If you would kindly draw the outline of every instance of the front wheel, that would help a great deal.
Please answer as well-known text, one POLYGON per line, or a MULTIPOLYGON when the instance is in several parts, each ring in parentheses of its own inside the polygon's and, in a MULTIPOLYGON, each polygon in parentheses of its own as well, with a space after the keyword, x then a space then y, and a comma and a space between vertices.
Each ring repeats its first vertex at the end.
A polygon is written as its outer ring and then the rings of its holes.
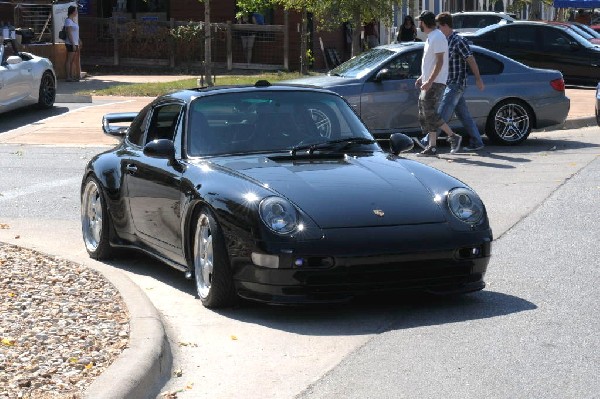
POLYGON ((222 233, 219 226, 211 212, 207 208, 203 208, 197 217, 194 235, 193 252, 194 280, 198 296, 205 307, 212 308, 226 307, 235 304, 237 297, 234 286, 230 263, 222 233))
POLYGON ((531 132, 533 121, 532 113, 527 105, 518 101, 513 100, 509 100, 497 104, 492 110, 489 115, 486 126, 486 134, 492 142, 503 145, 515 145, 524 141, 531 132))
POLYGON ((52 108, 54 104, 56 96, 56 90, 55 81, 54 77, 50 71, 45 71, 41 79, 39 90, 39 95, 38 104, 39 108, 46 109, 52 108))
POLYGON ((82 230, 83 237, 86 249, 91 258, 99 260, 110 258, 113 254, 113 250, 109 242, 110 218, 108 214, 107 207, 101 187, 100 183, 93 177, 88 177, 82 196, 81 214, 82 230))

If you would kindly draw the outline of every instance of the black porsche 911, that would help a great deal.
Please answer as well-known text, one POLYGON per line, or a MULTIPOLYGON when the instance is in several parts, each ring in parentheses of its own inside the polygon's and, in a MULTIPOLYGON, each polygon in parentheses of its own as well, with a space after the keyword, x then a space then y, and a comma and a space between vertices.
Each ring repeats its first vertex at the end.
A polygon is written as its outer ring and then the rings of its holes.
POLYGON ((115 148, 95 156, 86 167, 81 188, 83 238, 90 256, 99 260, 110 257, 116 247, 135 247, 186 273, 193 280, 203 305, 216 308, 232 305, 239 297, 271 303, 297 303, 346 300, 358 295, 416 290, 435 293, 464 293, 484 289, 484 277, 490 257, 492 234, 484 205, 475 192, 459 180, 423 164, 397 155, 412 148, 412 141, 401 133, 390 136, 391 153, 383 150, 342 97, 327 90, 259 81, 255 86, 192 89, 158 97, 138 113, 113 113, 104 116, 103 127, 105 133, 125 137, 115 148))

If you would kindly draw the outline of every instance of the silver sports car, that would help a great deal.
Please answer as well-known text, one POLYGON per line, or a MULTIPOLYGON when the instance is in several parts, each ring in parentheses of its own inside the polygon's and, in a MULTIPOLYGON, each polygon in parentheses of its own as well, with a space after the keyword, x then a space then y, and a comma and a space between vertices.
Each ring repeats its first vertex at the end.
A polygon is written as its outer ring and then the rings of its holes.
MULTIPOLYGON (((531 68, 499 54, 477 46, 471 46, 486 87, 484 91, 477 90, 473 76, 469 76, 465 96, 469 109, 479 128, 491 140, 499 144, 510 145, 518 144, 526 139, 532 130, 563 123, 567 116, 571 101, 566 97, 564 81, 561 73, 557 71, 531 68)), ((420 132, 417 104, 419 92, 415 87, 415 81, 420 76, 423 43, 402 43, 376 47, 359 55, 335 68, 326 75, 293 80, 288 82, 322 87, 336 92, 344 97, 363 120, 373 135, 379 139, 388 139, 390 133, 399 132, 410 134, 420 132)), ((451 124, 460 131, 461 123, 454 119, 451 124)))
POLYGON ((18 52, 12 40, 5 40, 0 47, 0 113, 24 106, 37 103, 40 108, 51 108, 54 104, 56 93, 56 75, 51 62, 47 59, 24 52, 18 52))

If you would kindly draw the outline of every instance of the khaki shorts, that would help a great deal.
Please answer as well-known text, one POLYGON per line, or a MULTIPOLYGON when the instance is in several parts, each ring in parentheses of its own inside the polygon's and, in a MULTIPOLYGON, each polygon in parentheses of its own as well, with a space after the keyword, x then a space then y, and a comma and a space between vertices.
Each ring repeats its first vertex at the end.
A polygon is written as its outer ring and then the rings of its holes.
POLYGON ((446 86, 440 83, 433 83, 430 89, 426 91, 421 90, 418 101, 419 113, 419 121, 424 135, 425 134, 437 131, 445 122, 438 112, 438 105, 446 86))

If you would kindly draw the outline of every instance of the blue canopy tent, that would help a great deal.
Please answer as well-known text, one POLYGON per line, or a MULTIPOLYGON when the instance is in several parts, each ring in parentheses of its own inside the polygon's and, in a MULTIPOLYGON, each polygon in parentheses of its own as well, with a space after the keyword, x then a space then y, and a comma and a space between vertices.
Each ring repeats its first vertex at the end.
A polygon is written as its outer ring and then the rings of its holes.
POLYGON ((556 8, 566 8, 587 9, 600 8, 600 0, 554 0, 553 5, 556 8))

